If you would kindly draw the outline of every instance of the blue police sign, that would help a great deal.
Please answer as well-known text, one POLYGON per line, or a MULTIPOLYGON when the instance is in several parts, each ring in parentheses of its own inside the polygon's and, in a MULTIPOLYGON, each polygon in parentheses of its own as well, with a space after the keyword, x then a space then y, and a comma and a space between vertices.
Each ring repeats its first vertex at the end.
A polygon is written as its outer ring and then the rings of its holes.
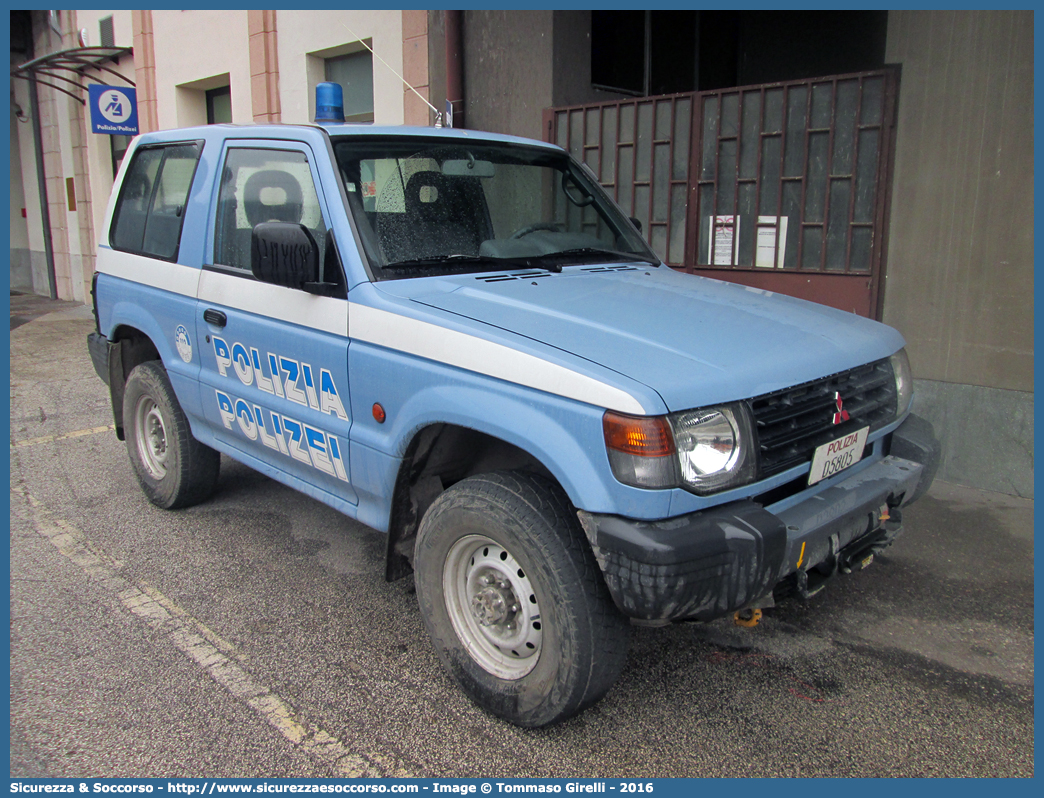
POLYGON ((93 84, 89 86, 89 101, 92 132, 103 134, 136 135, 138 131, 138 123, 136 97, 136 90, 132 88, 108 86, 93 84))

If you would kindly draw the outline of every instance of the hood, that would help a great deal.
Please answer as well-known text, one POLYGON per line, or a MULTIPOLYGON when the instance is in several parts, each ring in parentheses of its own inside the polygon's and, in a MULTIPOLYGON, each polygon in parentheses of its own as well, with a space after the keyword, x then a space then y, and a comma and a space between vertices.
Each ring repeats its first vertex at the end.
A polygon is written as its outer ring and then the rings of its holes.
POLYGON ((753 397, 832 374, 891 355, 905 344, 899 333, 885 325, 828 307, 756 289, 676 272, 666 267, 568 267, 558 274, 464 276, 432 280, 432 291, 413 293, 413 301, 538 341, 631 378, 656 391, 671 411, 753 397))

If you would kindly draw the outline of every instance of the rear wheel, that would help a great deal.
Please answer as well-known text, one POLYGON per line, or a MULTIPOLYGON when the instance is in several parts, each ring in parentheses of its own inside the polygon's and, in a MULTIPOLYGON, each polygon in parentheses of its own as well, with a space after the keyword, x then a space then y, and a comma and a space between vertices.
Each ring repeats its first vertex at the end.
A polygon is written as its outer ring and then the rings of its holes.
POLYGON ((219 471, 220 457, 216 451, 193 439, 188 422, 177 400, 166 372, 158 361, 148 361, 135 367, 128 378, 124 394, 124 426, 129 456, 136 476, 143 491, 152 503, 164 509, 187 507, 205 500, 214 492, 219 471))
POLYGON ((423 517, 416 546, 415 576, 423 618, 443 665, 474 702, 490 712, 521 726, 538 727, 562 721, 600 700, 616 680, 625 662, 629 640, 629 624, 614 606, 572 508, 561 489, 538 477, 519 473, 496 473, 465 479, 442 494, 423 517))

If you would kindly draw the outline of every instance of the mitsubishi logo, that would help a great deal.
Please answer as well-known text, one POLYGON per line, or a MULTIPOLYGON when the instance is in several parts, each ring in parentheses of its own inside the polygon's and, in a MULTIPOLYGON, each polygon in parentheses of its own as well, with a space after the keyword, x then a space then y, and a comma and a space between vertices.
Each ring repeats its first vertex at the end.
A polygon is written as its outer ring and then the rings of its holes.
POLYGON ((839 392, 835 392, 836 411, 833 415, 833 425, 838 425, 845 421, 849 421, 850 417, 848 411, 843 409, 843 401, 839 392))

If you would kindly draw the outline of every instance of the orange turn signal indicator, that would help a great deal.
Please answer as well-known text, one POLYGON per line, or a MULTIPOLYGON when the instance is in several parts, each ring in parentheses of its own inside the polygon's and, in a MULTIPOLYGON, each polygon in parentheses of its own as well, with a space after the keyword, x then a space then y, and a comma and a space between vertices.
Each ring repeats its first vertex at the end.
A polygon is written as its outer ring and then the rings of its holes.
POLYGON ((624 453, 644 457, 661 457, 675 455, 674 437, 666 417, 644 417, 630 416, 608 411, 603 416, 603 430, 607 448, 624 453))

